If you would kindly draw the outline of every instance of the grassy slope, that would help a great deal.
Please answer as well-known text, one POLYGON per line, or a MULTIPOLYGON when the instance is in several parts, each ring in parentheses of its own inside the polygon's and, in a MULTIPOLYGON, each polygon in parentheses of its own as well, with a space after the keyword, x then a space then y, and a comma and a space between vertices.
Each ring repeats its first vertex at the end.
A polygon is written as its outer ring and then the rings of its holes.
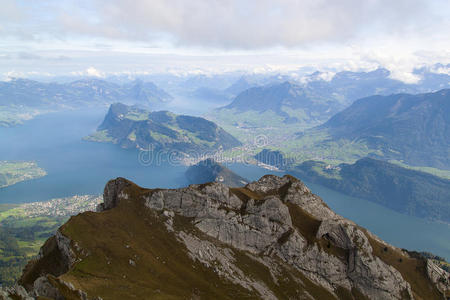
MULTIPOLYGON (((167 231, 162 222, 164 218, 147 209, 142 209, 142 195, 152 192, 133 186, 129 189, 131 196, 129 200, 123 200, 116 208, 100 213, 87 212, 71 218, 61 229, 62 233, 77 243, 83 251, 75 254, 82 260, 59 279, 73 283, 75 287, 87 292, 90 297, 100 296, 104 299, 142 299, 146 298, 161 299, 199 298, 206 299, 258 299, 256 292, 247 290, 220 277, 211 269, 191 260, 184 245, 178 242, 174 234, 167 231), (130 263, 130 259, 135 262, 135 266, 130 263)), ((305 290, 321 299, 332 299, 331 295, 288 266, 284 266, 277 285, 265 266, 255 260, 247 252, 234 250, 237 263, 247 276, 262 281, 281 299, 298 296, 299 290, 305 290), (304 284, 295 283, 299 278, 304 284)), ((423 259, 386 245, 368 235, 375 255, 388 264, 398 269, 404 278, 410 282, 414 293, 417 299, 438 299, 438 292, 430 283, 425 272, 423 259)), ((293 224, 307 239, 309 243, 317 243, 319 247, 331 254, 345 260, 348 254, 345 249, 336 248, 327 241, 315 238, 320 222, 295 205, 290 205, 289 209, 293 219, 293 224)), ((22 282, 26 284, 31 282, 39 275, 38 268, 52 268, 51 256, 44 259, 28 267, 22 282)), ((174 224, 175 229, 183 229, 199 235, 188 218, 176 217, 174 224)), ((244 188, 237 188, 231 190, 242 199, 253 198, 261 201, 261 196, 244 188)), ((341 299, 364 299, 359 291, 338 289, 337 292, 341 299)), ((65 296, 69 299, 75 299, 72 292, 65 290, 65 296)), ((202 238, 209 239, 203 234, 202 238)))
MULTIPOLYGON (((147 191, 133 187, 134 200, 122 201, 116 208, 100 213, 84 213, 71 218, 61 229, 63 234, 76 241, 84 251, 76 255, 83 259, 59 279, 73 283, 75 287, 86 291, 90 297, 100 296, 104 299, 148 299, 179 299, 184 298, 219 299, 260 299, 256 291, 249 291, 218 276, 212 268, 207 268, 190 258, 184 245, 178 241, 173 233, 169 232, 161 221, 162 217, 147 209, 142 209, 143 204, 136 200, 140 194, 147 191), (130 259, 135 262, 136 266, 130 265, 130 259)), ((299 273, 286 266, 276 284, 265 266, 255 260, 246 252, 234 250, 239 265, 247 276, 263 282, 282 300, 306 291, 321 296, 321 299, 333 299, 331 295, 322 288, 316 285, 299 273), (299 285, 294 277, 303 281, 304 285, 299 285)), ((175 217, 174 227, 201 235, 187 218, 175 217)), ((39 275, 31 265, 22 280, 26 285, 39 275)), ((72 295, 68 290, 65 296, 71 300, 72 295)), ((44 268, 41 260, 40 268, 44 268)), ((205 235, 201 238, 209 239, 205 235)))
POLYGON ((57 228, 67 221, 68 217, 65 216, 69 213, 76 213, 87 209, 91 209, 94 199, 95 196, 78 196, 61 199, 54 199, 48 202, 38 203, 30 203, 18 205, 16 204, 0 204, 0 285, 10 285, 21 276, 23 268, 30 259, 38 254, 40 248, 51 235, 53 235, 57 228))
MULTIPOLYGON (((89 250, 90 255, 86 257, 70 271, 61 278, 72 283, 77 287, 88 292, 90 296, 98 295, 105 299, 146 298, 161 299, 177 299, 196 295, 206 299, 256 298, 255 294, 219 278, 213 271, 190 259, 187 255, 187 251, 154 215, 146 210, 142 210, 141 205, 132 200, 120 204, 118 208, 100 213, 85 213, 72 218, 62 229, 63 233, 72 239, 77 240, 81 248, 89 250), (130 258, 136 262, 136 266, 129 265, 130 258), (104 229, 103 234, 98 234, 99 229, 104 229), (91 239, 94 234, 97 239, 91 239)), ((178 219, 177 224, 184 224, 186 220, 178 219)))
POLYGON ((383 261, 397 269, 401 273, 402 277, 410 283, 415 299, 421 300, 434 299, 441 299, 442 295, 437 290, 429 281, 426 270, 426 261, 420 256, 415 257, 414 253, 408 254, 404 251, 388 246, 366 234, 369 238, 369 241, 373 249, 373 253, 383 261))
POLYGON ((408 169, 425 172, 443 178, 450 179, 450 171, 448 170, 443 170, 431 167, 420 167, 412 166, 408 165, 403 162, 395 160, 390 160, 389 162, 393 164, 395 164, 408 169))

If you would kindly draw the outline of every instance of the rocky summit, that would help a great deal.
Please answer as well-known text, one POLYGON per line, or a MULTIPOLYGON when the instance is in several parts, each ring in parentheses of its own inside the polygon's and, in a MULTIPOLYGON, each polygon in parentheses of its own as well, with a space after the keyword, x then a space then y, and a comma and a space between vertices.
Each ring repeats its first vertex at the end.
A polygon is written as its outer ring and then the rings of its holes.
POLYGON ((49 299, 444 299, 449 296, 449 274, 419 254, 391 246, 355 223, 336 214, 300 181, 290 176, 281 177, 266 175, 259 180, 238 188, 230 188, 218 182, 195 185, 178 189, 144 189, 123 178, 109 181, 105 187, 104 202, 98 206, 98 212, 86 212, 73 217, 56 232, 43 246, 38 257, 27 265, 17 287, 3 291, 4 298, 21 299, 36 298, 49 299))

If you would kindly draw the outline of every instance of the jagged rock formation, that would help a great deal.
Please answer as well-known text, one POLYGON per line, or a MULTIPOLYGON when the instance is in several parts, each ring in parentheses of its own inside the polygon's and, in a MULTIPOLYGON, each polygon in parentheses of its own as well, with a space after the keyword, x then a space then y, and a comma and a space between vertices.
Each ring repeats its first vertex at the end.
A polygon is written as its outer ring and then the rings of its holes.
POLYGON ((231 188, 216 182, 175 189, 143 189, 121 177, 111 181, 105 186, 104 202, 97 213, 87 212, 71 218, 43 247, 39 258, 29 263, 20 281, 31 296, 73 299, 168 299, 240 299, 244 298, 257 299, 443 299, 449 290, 449 274, 416 253, 399 249, 389 245, 359 226, 333 212, 300 181, 290 176, 279 177, 268 175, 242 188, 231 188))

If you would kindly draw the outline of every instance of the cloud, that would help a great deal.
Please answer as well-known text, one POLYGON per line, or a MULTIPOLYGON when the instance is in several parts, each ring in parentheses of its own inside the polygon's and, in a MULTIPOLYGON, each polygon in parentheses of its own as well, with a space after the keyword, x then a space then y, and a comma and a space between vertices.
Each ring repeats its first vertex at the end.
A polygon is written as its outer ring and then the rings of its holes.
POLYGON ((355 70, 366 70, 382 66, 392 70, 392 77, 411 82, 419 80, 413 70, 419 65, 439 63, 450 63, 450 1, 446 0, 219 0, 51 0, 45 1, 1 0, 0 19, 0 58, 5 62, 0 67, 0 73, 13 69, 25 72, 45 69, 60 74, 80 70, 79 74, 100 77, 108 73, 126 70, 155 72, 204 70, 208 72, 218 72, 229 70, 252 70, 256 72, 280 72, 308 66, 324 71, 355 70))
POLYGON ((38 60, 42 58, 42 57, 36 54, 28 52, 21 52, 17 54, 17 58, 19 59, 28 60, 38 60))
POLYGON ((16 1, 12 0, 2 0, 1 2, 0 19, 3 22, 15 22, 22 21, 24 17, 24 15, 22 11, 19 6, 18 6, 16 1))
POLYGON ((449 75, 450 77, 450 64, 445 65, 439 64, 433 66, 428 70, 431 72, 438 74, 442 74, 449 75))
MULTIPOLYGON (((311 43, 330 42, 341 42, 381 32, 388 34, 409 34, 421 28, 429 26, 430 20, 438 21, 439 17, 428 0, 372 0, 368 1, 354 0, 329 1, 323 0, 243 0, 190 0, 136 0, 131 3, 127 0, 114 0, 108 1, 94 0, 94 9, 97 13, 94 18, 86 17, 82 14, 67 13, 62 19, 62 23, 66 30, 86 34, 96 35, 116 39, 148 41, 161 40, 180 45, 227 48, 249 49, 280 46, 289 47, 305 46, 311 43)), ((445 5, 445 1, 437 0, 445 5)))
POLYGON ((107 75, 105 73, 91 66, 92 67, 90 67, 83 71, 77 71, 71 72, 71 75, 76 76, 81 76, 94 77, 103 78, 107 75))
POLYGON ((11 59, 11 56, 8 54, 6 54, 0 53, 0 59, 3 60, 7 60, 11 59))
POLYGON ((93 67, 89 67, 85 72, 86 72, 87 76, 100 77, 104 77, 104 74, 98 70, 93 67))

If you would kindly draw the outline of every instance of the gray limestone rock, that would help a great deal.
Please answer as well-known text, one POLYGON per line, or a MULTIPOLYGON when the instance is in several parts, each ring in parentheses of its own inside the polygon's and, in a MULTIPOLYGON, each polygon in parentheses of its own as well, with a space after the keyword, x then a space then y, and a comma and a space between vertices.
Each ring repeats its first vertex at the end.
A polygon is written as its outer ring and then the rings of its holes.
MULTIPOLYGON (((354 223, 334 213, 319 197, 315 195, 300 181, 291 176, 280 177, 267 175, 243 188, 231 188, 216 182, 177 189, 146 190, 136 201, 142 201, 144 207, 152 211, 165 225, 168 232, 175 234, 178 240, 184 244, 191 258, 214 270, 218 274, 247 289, 256 291, 264 299, 276 299, 275 293, 264 283, 246 276, 242 268, 237 262, 236 253, 244 253, 250 258, 264 265, 275 283, 281 270, 287 266, 294 269, 316 284, 322 287, 338 297, 336 292, 340 287, 350 291, 357 290, 369 299, 402 299, 407 296, 414 299, 410 284, 402 277, 402 273, 375 254, 372 246, 374 241, 379 244, 388 246, 407 258, 407 253, 388 245, 354 223), (186 217, 192 225, 191 229, 185 229, 176 226, 176 216, 186 217)), ((113 209, 122 200, 130 198, 127 188, 132 184, 122 177, 108 182, 105 188, 103 204, 99 206, 99 211, 113 209)), ((443 293, 449 290, 449 274, 428 260, 426 273, 432 283, 443 293)), ((77 248, 77 252, 82 252, 77 244, 72 242, 58 231, 56 235, 56 241, 59 249, 67 261, 67 265, 71 266, 76 260, 72 247, 77 248)), ((55 292, 44 276, 34 282, 34 295, 49 295, 55 292)), ((295 278, 300 286, 306 284, 299 278, 295 278)), ((136 262, 130 258, 129 264, 136 267, 136 262)), ((306 293, 299 298, 314 298, 306 293)), ((80 299, 88 297, 80 291, 80 299)))

